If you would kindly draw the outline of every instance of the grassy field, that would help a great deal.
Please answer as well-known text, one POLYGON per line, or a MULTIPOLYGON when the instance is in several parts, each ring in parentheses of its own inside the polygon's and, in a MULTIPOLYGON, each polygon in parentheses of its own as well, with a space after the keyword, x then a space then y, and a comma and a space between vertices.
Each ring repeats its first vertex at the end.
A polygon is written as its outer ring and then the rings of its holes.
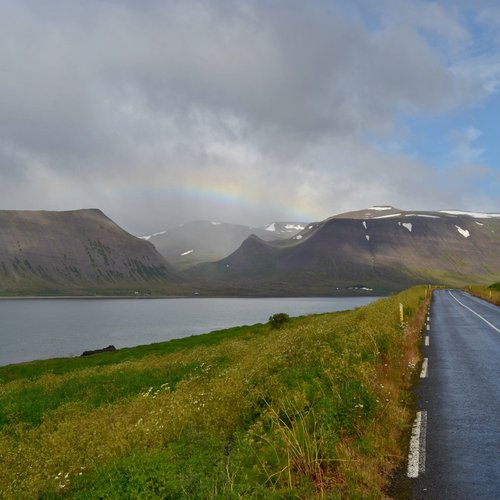
POLYGON ((490 285, 489 287, 476 285, 466 287, 467 291, 476 296, 489 301, 498 306, 500 306, 500 282, 490 285))
POLYGON ((36 497, 121 498, 383 498, 392 471, 404 460, 412 414, 412 397, 408 390, 418 368, 420 335, 429 298, 427 288, 418 287, 352 311, 304 317, 291 320, 276 330, 267 325, 234 328, 211 334, 81 358, 40 361, 0 368, 0 498, 36 497), (405 323, 400 324, 399 303, 404 305, 405 323))

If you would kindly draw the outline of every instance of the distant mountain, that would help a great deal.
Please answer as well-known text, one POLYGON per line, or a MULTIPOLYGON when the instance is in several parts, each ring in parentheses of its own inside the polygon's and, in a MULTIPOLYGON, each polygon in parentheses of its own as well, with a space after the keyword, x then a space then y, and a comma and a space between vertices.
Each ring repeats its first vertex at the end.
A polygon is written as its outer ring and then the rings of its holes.
POLYGON ((302 222, 274 222, 267 225, 262 229, 280 238, 289 238, 294 236, 301 231, 306 227, 308 223, 302 222))
POLYGON ((193 221, 151 235, 139 237, 152 243, 161 254, 172 264, 180 269, 185 269, 202 262, 211 262, 219 260, 231 254, 251 235, 255 235, 265 241, 271 241, 279 239, 292 237, 305 228, 306 223, 288 222, 275 222, 262 227, 255 227, 211 221, 193 221))
POLYGON ((387 206, 340 214, 321 222, 305 223, 276 222, 260 228, 214 222, 194 222, 146 237, 136 238, 122 229, 97 209, 62 212, 30 211, 0 211, 0 294, 98 294, 261 295, 328 295, 358 293, 381 294, 401 289, 416 283, 430 283, 454 285, 495 283, 500 281, 500 214, 475 213, 452 210, 438 212, 422 211, 407 211, 387 206), (178 271, 169 261, 186 270, 178 271))
POLYGON ((454 285, 473 283, 491 283, 500 279, 500 214, 468 213, 454 210, 438 212, 422 211, 406 211, 387 206, 378 207, 337 215, 319 223, 312 223, 288 240, 268 242, 252 235, 231 255, 215 263, 198 265, 189 272, 193 279, 206 280, 214 287, 239 293, 308 295, 317 294, 348 293, 353 290, 382 293, 400 289, 416 283, 440 283, 454 285))
POLYGON ((167 290, 181 281, 180 275, 156 250, 152 244, 131 235, 122 229, 97 209, 88 209, 62 212, 38 211, 0 211, 0 293, 76 293, 101 292, 106 290, 144 293, 152 289, 167 290))

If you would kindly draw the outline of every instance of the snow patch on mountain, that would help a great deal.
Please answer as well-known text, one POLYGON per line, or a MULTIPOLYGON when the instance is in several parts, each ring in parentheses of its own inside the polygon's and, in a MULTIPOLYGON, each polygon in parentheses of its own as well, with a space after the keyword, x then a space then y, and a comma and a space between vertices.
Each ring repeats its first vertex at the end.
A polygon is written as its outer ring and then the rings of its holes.
POLYGON ((464 229, 463 229, 457 225, 455 225, 455 226, 460 234, 466 238, 468 238, 470 236, 470 232, 468 230, 464 229))
POLYGON ((440 216, 427 214, 405 214, 405 217, 417 217, 432 218, 437 219, 441 218, 440 216))
POLYGON ((474 218, 500 218, 500 213, 488 213, 476 212, 472 212, 453 210, 441 210, 440 213, 443 213, 451 215, 466 215, 470 216, 474 218))
POLYGON ((190 254, 194 252, 194 249, 190 249, 192 250, 189 250, 180 254, 181 256, 185 256, 190 254))
POLYGON ((382 211, 391 210, 394 208, 391 206, 372 206, 374 207, 370 207, 369 210, 382 211))
POLYGON ((362 223, 366 231, 367 228, 367 224, 366 221, 363 221, 362 223))
POLYGON ((272 232, 276 232, 276 230, 275 223, 272 223, 266 227, 265 230, 268 231, 272 232))
POLYGON ((139 238, 144 240, 149 241, 152 237, 162 235, 166 233, 168 231, 166 230, 158 232, 157 232, 150 235, 143 236, 139 236, 139 238))
POLYGON ((409 232, 412 232, 412 223, 402 223, 402 226, 406 228, 409 232))
POLYGON ((395 214, 391 214, 379 216, 373 217, 373 219, 382 219, 396 217, 401 216, 401 213, 397 213, 395 214))
POLYGON ((295 230, 300 231, 304 229, 306 227, 301 225, 295 224, 287 224, 284 226, 286 230, 295 230))

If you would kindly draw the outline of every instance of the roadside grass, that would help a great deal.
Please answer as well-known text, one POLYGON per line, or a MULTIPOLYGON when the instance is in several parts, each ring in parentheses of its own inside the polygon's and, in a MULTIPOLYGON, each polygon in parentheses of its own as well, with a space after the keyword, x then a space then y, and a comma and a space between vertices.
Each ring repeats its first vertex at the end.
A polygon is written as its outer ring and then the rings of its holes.
POLYGON ((500 282, 490 285, 489 287, 476 285, 466 286, 465 290, 474 295, 478 297, 488 301, 500 307, 500 282))
POLYGON ((0 399, 3 426, 0 432, 0 498, 34 497, 117 498, 382 498, 392 470, 402 462, 407 448, 404 438, 412 422, 410 386, 420 358, 419 343, 429 297, 426 287, 417 287, 356 310, 294 319, 274 330, 268 325, 256 325, 160 344, 82 358, 43 361, 1 368, 0 399), (399 304, 404 303, 405 324, 399 324, 399 304))

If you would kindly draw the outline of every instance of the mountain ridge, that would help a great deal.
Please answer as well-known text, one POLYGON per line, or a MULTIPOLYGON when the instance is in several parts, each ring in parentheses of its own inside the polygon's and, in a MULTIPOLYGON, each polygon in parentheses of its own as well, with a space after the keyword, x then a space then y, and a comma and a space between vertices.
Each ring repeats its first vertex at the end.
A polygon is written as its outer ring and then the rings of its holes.
POLYGON ((25 293, 30 291, 65 292, 111 289, 120 290, 149 290, 152 286, 167 287, 182 280, 180 273, 169 264, 156 250, 153 245, 135 237, 124 230, 97 208, 63 211, 0 211, 0 293, 25 293))
POLYGON ((447 284, 457 286, 469 283, 492 283, 500 278, 500 218, 493 214, 480 214, 477 218, 466 214, 425 211, 406 211, 387 206, 382 217, 378 214, 383 210, 363 210, 334 216, 319 223, 312 223, 292 238, 270 244, 255 237, 247 239, 236 252, 216 263, 199 265, 188 271, 193 276, 201 277, 220 286, 234 286, 277 293, 331 294, 340 291, 367 289, 385 293, 421 283, 447 284))
POLYGON ((245 239, 254 234, 266 241, 287 238, 296 234, 305 227, 305 223, 287 222, 274 222, 261 227, 255 227, 215 221, 199 220, 184 223, 177 226, 148 235, 138 237, 153 243, 157 249, 170 263, 183 270, 202 262, 213 262, 226 257, 238 249, 245 239))
MULTIPOLYGON (((137 238, 119 227, 99 209, 85 209, 60 212, 46 211, 0 211, 0 295, 99 294, 135 295, 230 296, 341 295, 362 293, 385 294, 419 283, 444 284, 454 286, 469 284, 488 284, 500 281, 500 214, 456 211, 405 211, 388 205, 335 215, 321 222, 301 223, 282 223, 284 229, 293 231, 288 238, 276 238, 274 234, 281 230, 278 222, 265 226, 260 233, 247 235, 238 243, 238 239, 253 228, 236 224, 236 229, 247 228, 229 243, 237 248, 221 259, 178 269, 155 248, 152 238, 137 238)), ((209 239, 220 229, 224 235, 225 224, 211 221, 197 222, 193 228, 212 226, 202 238, 209 239)), ((177 248, 179 259, 192 258, 198 252, 183 241, 177 248)), ((168 230, 158 236, 169 238, 168 230)))

